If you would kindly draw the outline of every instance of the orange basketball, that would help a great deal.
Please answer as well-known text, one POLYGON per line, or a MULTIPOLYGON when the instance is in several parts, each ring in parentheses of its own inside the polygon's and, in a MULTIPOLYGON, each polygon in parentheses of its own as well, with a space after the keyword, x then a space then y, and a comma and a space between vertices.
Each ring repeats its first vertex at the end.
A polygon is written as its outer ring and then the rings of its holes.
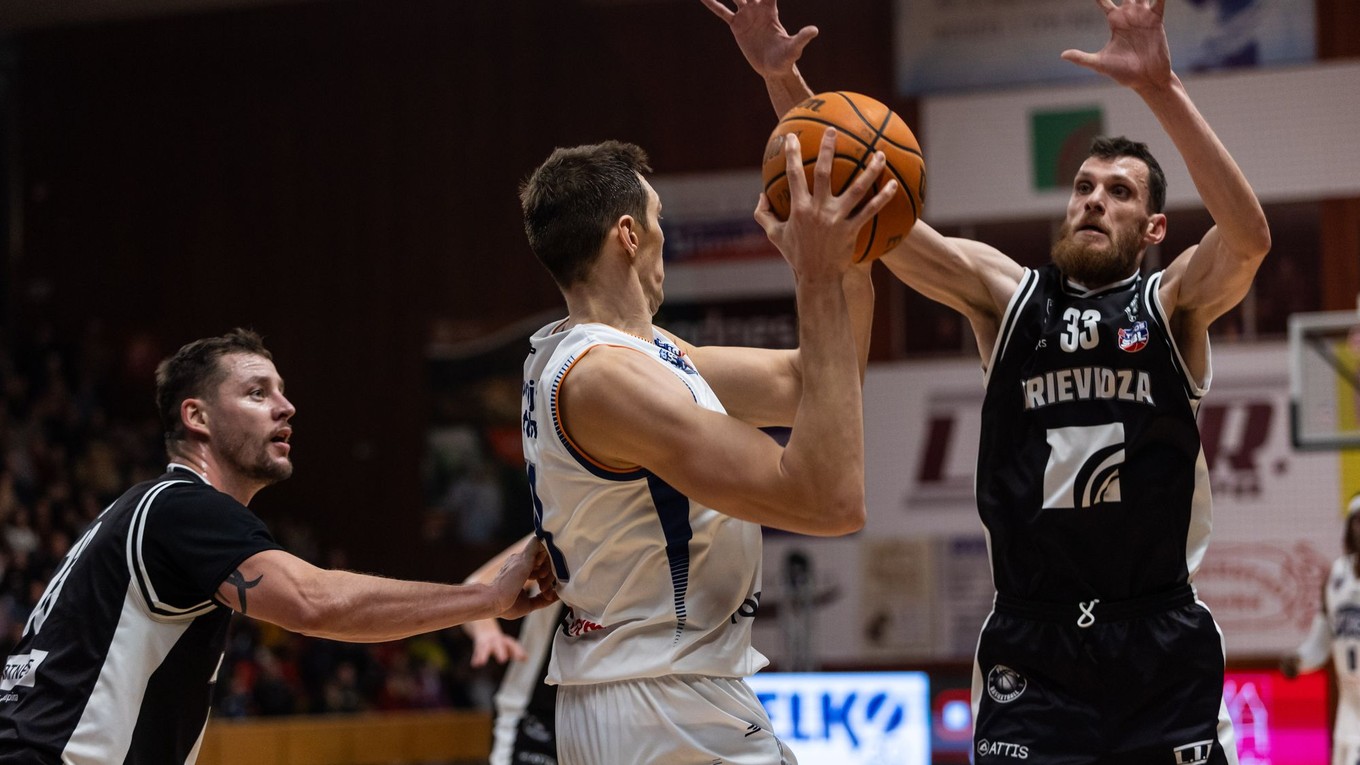
POLYGON ((833 192, 842 193, 867 164, 875 151, 883 151, 888 162, 873 187, 875 191, 890 179, 898 180, 899 189, 887 206, 863 227, 857 242, 855 262, 876 259, 898 244, 908 233, 920 215, 924 203, 925 175, 923 158, 916 138, 905 122, 883 103, 859 93, 836 91, 816 95, 795 106, 784 115, 772 133, 766 148, 763 164, 764 189, 777 216, 782 220, 787 219, 790 199, 783 148, 783 136, 794 132, 799 138, 803 165, 810 188, 813 183, 813 173, 823 134, 827 127, 834 127, 837 132, 832 178, 833 192))

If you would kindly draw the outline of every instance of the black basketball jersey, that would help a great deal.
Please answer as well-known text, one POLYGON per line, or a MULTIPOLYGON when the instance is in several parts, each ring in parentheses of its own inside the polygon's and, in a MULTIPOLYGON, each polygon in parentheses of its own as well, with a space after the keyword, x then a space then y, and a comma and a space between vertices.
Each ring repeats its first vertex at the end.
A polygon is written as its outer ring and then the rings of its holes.
POLYGON ((1093 293, 1081 290, 1051 265, 1026 272, 1004 315, 988 370, 976 480, 978 507, 988 534, 995 587, 1003 595, 1037 601, 1070 603, 1094 598, 1115 601, 1165 592, 1192 579, 1207 545, 1210 523, 1208 474, 1195 419, 1199 399, 1207 390, 1209 374, 1201 386, 1189 377, 1171 335, 1157 295, 1162 272, 1145 279, 1138 275, 1093 293))
POLYGON ((194 472, 174 464, 163 477, 133 487, 100 514, 72 546, 33 611, 0 679, 0 763, 150 764, 193 763, 209 713, 213 683, 222 658, 231 611, 212 599, 219 586, 244 560, 261 551, 278 548, 261 521, 235 499, 213 488, 194 472))

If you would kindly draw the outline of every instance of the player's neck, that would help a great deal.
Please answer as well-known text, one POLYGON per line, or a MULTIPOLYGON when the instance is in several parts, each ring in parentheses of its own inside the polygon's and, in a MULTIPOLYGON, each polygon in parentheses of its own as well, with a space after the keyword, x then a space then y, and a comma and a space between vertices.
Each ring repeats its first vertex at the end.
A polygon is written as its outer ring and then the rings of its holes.
POLYGON ((598 292, 580 291, 566 296, 569 316, 564 328, 587 323, 597 323, 606 325, 630 334, 642 337, 650 337, 652 333, 652 315, 643 299, 627 294, 607 294, 598 292))
POLYGON ((258 480, 250 478, 231 468, 204 444, 190 444, 184 448, 177 450, 170 455, 171 462, 188 468, 197 474, 212 487, 234 498, 243 505, 248 505, 255 495, 263 486, 258 480))

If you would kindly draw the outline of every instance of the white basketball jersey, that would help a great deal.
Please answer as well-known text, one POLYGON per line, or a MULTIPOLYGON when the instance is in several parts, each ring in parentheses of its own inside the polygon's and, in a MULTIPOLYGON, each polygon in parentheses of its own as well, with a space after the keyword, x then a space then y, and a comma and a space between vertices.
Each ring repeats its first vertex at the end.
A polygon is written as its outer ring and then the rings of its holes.
POLYGON ((548 547, 559 582, 558 593, 569 609, 555 637, 547 681, 554 684, 575 685, 679 674, 745 677, 765 666, 767 660, 750 646, 751 621, 760 600, 761 532, 759 525, 729 517, 692 501, 645 469, 619 470, 603 466, 574 447, 560 420, 561 391, 574 364, 597 345, 611 345, 644 353, 683 382, 699 405, 717 412, 726 411, 689 358, 658 331, 648 341, 601 324, 582 324, 560 332, 561 321, 535 332, 524 370, 522 436, 538 535, 548 547))
POLYGON ((1350 556, 1343 556, 1334 562, 1324 593, 1324 604, 1328 622, 1332 632, 1332 653, 1339 694, 1335 733, 1337 738, 1360 739, 1360 581, 1355 574, 1355 560, 1350 556))

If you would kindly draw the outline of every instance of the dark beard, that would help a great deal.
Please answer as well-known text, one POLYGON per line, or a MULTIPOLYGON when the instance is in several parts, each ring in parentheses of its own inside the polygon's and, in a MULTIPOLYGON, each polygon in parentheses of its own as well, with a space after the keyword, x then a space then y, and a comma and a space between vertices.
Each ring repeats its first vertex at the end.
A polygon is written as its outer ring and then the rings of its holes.
POLYGON ((248 445, 246 437, 242 436, 239 440, 226 442, 223 446, 223 455, 233 469, 248 478, 266 485, 271 485, 289 478, 294 470, 291 461, 278 462, 269 458, 267 445, 262 449, 257 446, 253 449, 248 445))
POLYGON ((1137 270, 1142 247, 1140 239, 1140 229, 1134 228, 1118 231, 1112 238, 1108 251, 1101 251, 1076 241, 1070 223, 1064 223, 1051 250, 1052 259, 1066 278, 1070 279, 1089 289, 1097 289, 1124 279, 1134 274, 1137 270))

